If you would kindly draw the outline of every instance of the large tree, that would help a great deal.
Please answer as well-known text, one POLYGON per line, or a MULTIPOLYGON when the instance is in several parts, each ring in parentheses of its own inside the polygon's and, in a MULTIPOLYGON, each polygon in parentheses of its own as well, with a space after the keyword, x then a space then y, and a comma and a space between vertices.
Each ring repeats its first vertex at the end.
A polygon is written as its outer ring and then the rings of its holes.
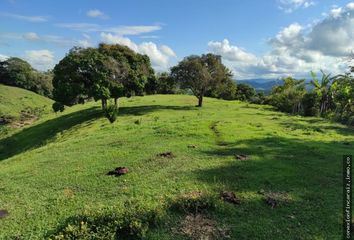
POLYGON ((222 64, 221 57, 217 55, 211 54, 206 54, 198 57, 194 55, 187 57, 183 60, 176 66, 171 69, 171 75, 180 86, 182 88, 190 89, 194 95, 198 98, 198 107, 202 107, 203 103, 203 98, 207 92, 217 88, 222 84, 226 84, 228 79, 232 76, 231 71, 222 64))
POLYGON ((146 84, 155 80, 155 75, 148 56, 137 53, 125 46, 117 44, 113 45, 101 43, 98 48, 99 52, 107 56, 111 57, 120 64, 120 68, 124 70, 124 75, 121 75, 120 82, 124 88, 124 92, 121 93, 128 96, 133 95, 143 95, 146 90, 146 84))
POLYGON ((103 109, 107 108, 107 101, 111 96, 111 91, 119 85, 119 78, 124 74, 124 69, 121 69, 119 63, 112 58, 100 53, 96 48, 74 48, 54 67, 54 76, 53 83, 54 89, 53 94, 56 101, 69 106, 80 102, 84 102, 86 99, 93 98, 96 100, 101 100, 103 109))

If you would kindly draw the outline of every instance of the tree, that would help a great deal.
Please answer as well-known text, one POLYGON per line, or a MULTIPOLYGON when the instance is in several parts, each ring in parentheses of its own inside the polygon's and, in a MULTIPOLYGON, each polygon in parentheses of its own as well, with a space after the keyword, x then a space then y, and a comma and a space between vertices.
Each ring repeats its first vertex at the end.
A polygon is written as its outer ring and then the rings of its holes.
POLYGON ((4 61, 0 61, 0 83, 3 84, 23 88, 37 93, 48 97, 52 97, 52 76, 50 72, 40 72, 33 69, 31 65, 27 62, 19 58, 12 57, 4 61))
POLYGON ((332 83, 331 89, 333 98, 333 102, 335 106, 335 119, 349 125, 354 125, 354 80, 353 76, 349 73, 346 74, 335 76, 332 83))
POLYGON ((271 95, 269 100, 270 104, 274 106, 281 111, 296 114, 300 114, 303 112, 302 99, 306 92, 305 85, 305 80, 296 80, 291 77, 283 78, 283 85, 277 86, 272 89, 271 95))
POLYGON ((176 66, 171 69, 171 77, 179 84, 181 88, 190 89, 194 95, 198 98, 198 107, 202 107, 203 102, 203 98, 208 91, 215 89, 219 86, 226 83, 227 79, 229 79, 232 75, 229 69, 228 69, 222 64, 220 56, 212 54, 206 54, 201 56, 194 56, 194 55, 187 57, 183 60, 176 66))
MULTIPOLYGON (((113 45, 101 43, 98 48, 98 51, 102 54, 110 57, 116 61, 119 65, 120 72, 119 75, 119 89, 120 97, 124 96, 139 95, 143 95, 146 90, 145 87, 147 83, 155 80, 155 74, 153 69, 151 65, 149 57, 135 52, 128 47, 117 44, 113 45), (123 89, 120 88, 123 87, 123 89)), ((114 86, 117 87, 117 85, 114 86)))
MULTIPOLYGON (((54 69, 54 73, 53 84, 54 88, 53 93, 54 99, 59 103, 70 106, 79 102, 93 97, 96 101, 101 100, 103 110, 107 107, 107 101, 111 96, 111 91, 118 83, 123 71, 118 63, 112 58, 102 54, 96 48, 73 48, 66 57, 57 64, 54 69)), ((115 97, 117 97, 116 93, 114 90, 115 97)))
POLYGON ((252 87, 250 85, 243 83, 239 83, 241 84, 237 84, 236 89, 236 98, 237 100, 246 101, 250 101, 256 94, 256 90, 252 87))
POLYGON ((312 79, 311 84, 312 84, 314 88, 314 92, 318 95, 320 103, 320 115, 323 116, 329 111, 333 102, 333 99, 331 91, 331 85, 332 79, 329 74, 324 73, 321 69, 322 76, 321 80, 319 80, 314 72, 311 72, 312 79))

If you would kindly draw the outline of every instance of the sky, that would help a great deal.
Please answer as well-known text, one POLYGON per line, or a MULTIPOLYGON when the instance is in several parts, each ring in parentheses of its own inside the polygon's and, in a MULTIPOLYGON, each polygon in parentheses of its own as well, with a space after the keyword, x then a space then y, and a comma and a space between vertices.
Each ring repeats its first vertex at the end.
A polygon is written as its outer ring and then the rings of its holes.
POLYGON ((73 46, 94 47, 101 42, 126 45, 135 51, 149 56, 156 72, 167 71, 188 55, 211 53, 221 55, 224 64, 231 69, 236 79, 251 79, 258 78, 271 79, 292 76, 300 78, 309 77, 309 72, 322 70, 335 74, 347 71, 350 56, 354 54, 354 2, 341 0, 167 0, 63 0, 57 1, 35 0, 0 0, 0 60, 13 56, 25 59, 36 69, 43 71, 53 68, 73 46))

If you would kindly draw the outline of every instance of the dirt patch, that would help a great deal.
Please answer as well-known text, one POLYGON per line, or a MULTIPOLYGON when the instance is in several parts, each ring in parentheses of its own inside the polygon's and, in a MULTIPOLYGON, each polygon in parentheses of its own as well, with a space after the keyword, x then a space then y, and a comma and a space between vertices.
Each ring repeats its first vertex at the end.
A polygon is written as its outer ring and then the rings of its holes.
POLYGON ((129 172, 128 168, 124 167, 117 167, 115 170, 111 171, 110 171, 106 174, 109 175, 120 176, 125 174, 129 172))
POLYGON ((196 214, 198 215, 187 215, 182 221, 178 232, 193 240, 207 240, 222 239, 231 238, 228 234, 227 230, 224 229, 217 226, 217 222, 201 214, 196 214))
POLYGON ((172 152, 168 151, 170 152, 166 152, 158 154, 157 155, 158 157, 169 158, 174 158, 175 156, 172 152))
POLYGON ((282 203, 286 203, 290 201, 291 201, 291 197, 285 192, 265 192, 261 195, 264 195, 264 201, 266 204, 272 208, 274 208, 282 204, 282 203))
POLYGON ((244 154, 237 154, 239 155, 235 155, 235 157, 237 160, 244 161, 249 160, 250 157, 248 155, 244 154))
POLYGON ((4 209, 0 209, 0 219, 3 218, 4 218, 9 215, 9 212, 8 211, 4 209))
POLYGON ((230 203, 239 205, 241 202, 241 200, 236 196, 234 192, 223 191, 220 193, 220 197, 221 197, 223 201, 228 202, 230 203))
POLYGON ((195 145, 188 145, 188 148, 193 148, 193 149, 198 147, 195 145))

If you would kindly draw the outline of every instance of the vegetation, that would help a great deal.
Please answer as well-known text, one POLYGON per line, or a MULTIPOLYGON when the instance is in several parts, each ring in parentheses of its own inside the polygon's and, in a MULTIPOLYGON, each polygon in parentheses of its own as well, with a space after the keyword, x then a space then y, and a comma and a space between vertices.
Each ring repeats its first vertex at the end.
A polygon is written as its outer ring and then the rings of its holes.
POLYGON ((354 79, 351 73, 349 73, 332 77, 322 71, 322 76, 321 80, 317 79, 317 75, 314 73, 311 74, 313 79, 311 82, 312 90, 306 90, 305 85, 305 80, 297 80, 290 77, 283 79, 283 85, 274 87, 266 103, 269 103, 274 106, 279 110, 285 112, 307 116, 319 116, 331 119, 350 125, 354 125, 354 105, 353 101, 354 97, 354 79))
POLYGON ((26 89, 47 97, 52 97, 52 74, 50 71, 46 72, 39 72, 33 69, 31 65, 27 62, 19 58, 13 57, 4 61, 0 61, 0 84, 6 84, 4 85, 14 86, 26 89))
POLYGON ((202 107, 203 102, 203 98, 208 91, 219 88, 226 83, 228 79, 230 79, 232 75, 229 69, 224 66, 221 61, 221 56, 210 54, 206 54, 201 56, 191 56, 187 57, 176 66, 171 69, 171 75, 180 86, 181 88, 185 88, 191 90, 194 95, 198 98, 198 107, 202 107))
MULTIPOLYGON (((354 134, 353 130, 340 124, 330 122, 322 118, 294 116, 272 110, 270 106, 250 104, 238 101, 225 101, 212 98, 204 98, 205 104, 202 108, 194 108, 194 96, 178 95, 154 95, 142 97, 123 98, 118 120, 110 125, 102 115, 100 105, 92 101, 67 108, 63 113, 45 115, 32 125, 10 132, 0 140, 0 197, 1 209, 6 209, 10 214, 1 219, 0 239, 42 239, 69 236, 85 239, 95 236, 111 236, 117 233, 117 228, 122 229, 121 235, 128 233, 138 239, 142 236, 146 239, 188 239, 179 226, 192 218, 194 211, 217 223, 218 227, 229 229, 230 239, 287 239, 290 235, 303 239, 339 239, 342 235, 341 229, 342 189, 342 167, 338 153, 353 154, 354 134), (220 200, 219 193, 224 190, 235 192, 241 202, 238 206, 220 200), (264 196, 269 193, 282 196, 283 202, 273 209, 265 203, 264 196), (126 166, 129 170, 128 174, 118 177, 105 175, 117 166, 126 166), (248 155, 248 160, 240 161, 234 157, 239 154, 248 155), (173 152, 173 157, 164 157, 167 151, 173 152), (150 215, 161 216, 163 220, 156 219, 150 215), (204 195, 192 194, 196 192, 208 193, 204 195)), ((7 101, 19 105, 15 100, 7 101)))

